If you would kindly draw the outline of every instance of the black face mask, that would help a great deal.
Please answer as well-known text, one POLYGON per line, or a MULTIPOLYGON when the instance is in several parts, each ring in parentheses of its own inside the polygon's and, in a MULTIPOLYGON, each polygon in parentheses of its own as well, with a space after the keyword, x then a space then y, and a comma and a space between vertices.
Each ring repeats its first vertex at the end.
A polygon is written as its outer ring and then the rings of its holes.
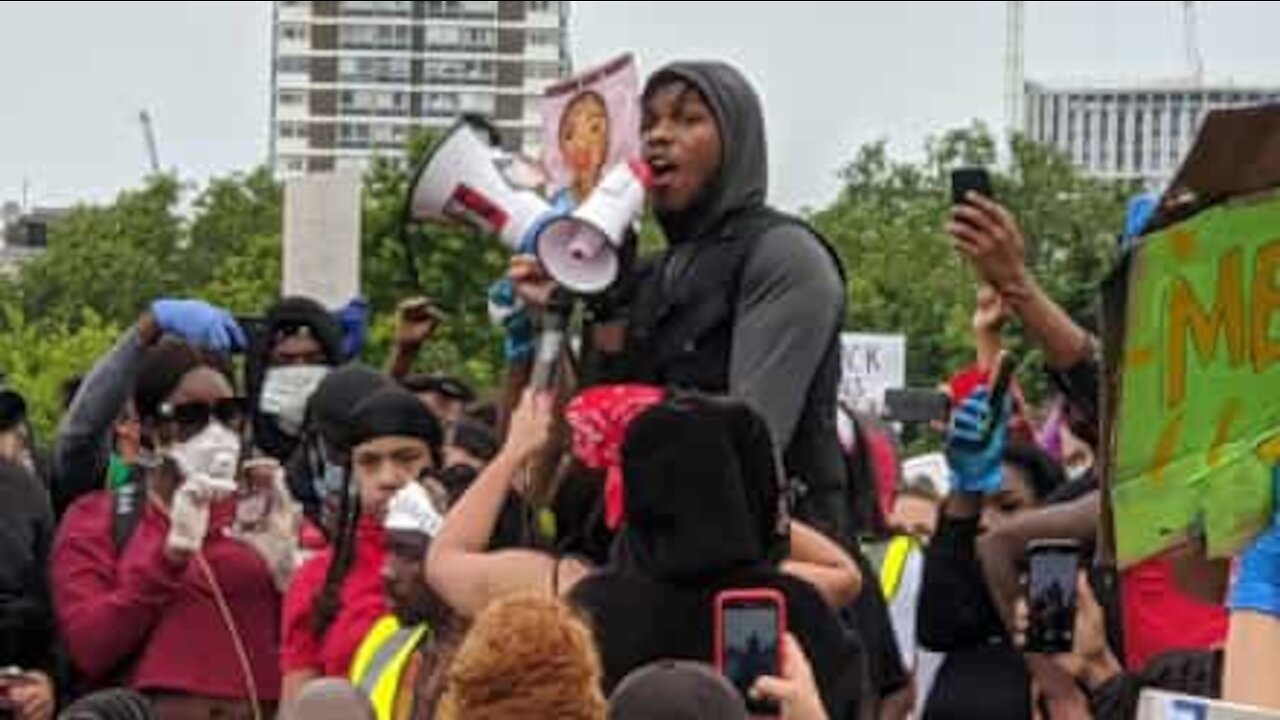
POLYGON ((445 488, 449 494, 451 504, 457 500, 474 482, 479 474, 479 470, 469 465, 461 464, 456 464, 436 472, 435 476, 445 488))

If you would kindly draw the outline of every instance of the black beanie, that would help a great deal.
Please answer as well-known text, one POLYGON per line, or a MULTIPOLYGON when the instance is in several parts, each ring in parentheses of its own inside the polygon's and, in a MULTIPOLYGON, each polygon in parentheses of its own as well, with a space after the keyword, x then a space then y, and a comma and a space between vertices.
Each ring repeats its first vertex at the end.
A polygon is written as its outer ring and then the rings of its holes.
POLYGON ((417 397, 397 387, 388 387, 374 393, 359 403, 353 411, 347 436, 347 446, 351 451, 360 445, 379 438, 396 436, 418 438, 427 444, 438 467, 442 461, 443 430, 439 422, 417 397))

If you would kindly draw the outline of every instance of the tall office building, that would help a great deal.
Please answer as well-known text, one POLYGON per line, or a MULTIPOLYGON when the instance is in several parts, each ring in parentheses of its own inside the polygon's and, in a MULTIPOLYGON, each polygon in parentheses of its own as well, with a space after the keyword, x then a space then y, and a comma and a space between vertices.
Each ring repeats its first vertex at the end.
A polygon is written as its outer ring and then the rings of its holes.
POLYGON ((1052 87, 1030 82, 1025 85, 1024 133, 1032 140, 1058 148, 1079 167, 1092 175, 1114 179, 1135 179, 1156 190, 1169 181, 1192 146, 1206 112, 1214 109, 1280 102, 1280 88, 1217 86, 1178 83, 1145 85, 1052 87))
POLYGON ((541 124, 537 101, 544 87, 570 73, 567 36, 569 1, 278 1, 274 2, 273 70, 270 155, 273 167, 281 177, 349 168, 363 168, 375 154, 398 157, 414 128, 446 128, 462 113, 476 113, 491 118, 502 133, 504 145, 536 154, 541 124))

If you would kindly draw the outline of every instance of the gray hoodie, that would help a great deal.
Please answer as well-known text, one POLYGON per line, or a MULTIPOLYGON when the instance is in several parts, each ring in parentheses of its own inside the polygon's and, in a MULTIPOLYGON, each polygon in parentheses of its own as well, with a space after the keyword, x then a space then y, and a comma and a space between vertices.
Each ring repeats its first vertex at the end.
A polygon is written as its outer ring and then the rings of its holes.
MULTIPOLYGON (((834 400, 838 381, 839 353, 838 335, 844 314, 845 290, 841 271, 820 239, 800 222, 774 222, 752 248, 738 280, 729 365, 729 394, 750 404, 765 420, 793 475, 796 469, 792 450, 811 456, 804 464, 821 468, 802 480, 833 502, 848 502, 839 496, 848 484, 836 437, 834 400)), ((670 245, 670 257, 659 283, 674 284, 707 243, 732 235, 734 219, 766 208, 768 177, 766 135, 759 98, 743 76, 731 66, 715 62, 675 63, 657 72, 648 82, 649 91, 674 78, 690 83, 707 99, 717 120, 722 141, 722 162, 716 177, 690 210, 677 214, 661 214, 658 218, 670 245)), ((847 538, 847 519, 835 520, 825 516, 842 514, 837 508, 807 513, 802 499, 800 511, 834 537, 847 538)))

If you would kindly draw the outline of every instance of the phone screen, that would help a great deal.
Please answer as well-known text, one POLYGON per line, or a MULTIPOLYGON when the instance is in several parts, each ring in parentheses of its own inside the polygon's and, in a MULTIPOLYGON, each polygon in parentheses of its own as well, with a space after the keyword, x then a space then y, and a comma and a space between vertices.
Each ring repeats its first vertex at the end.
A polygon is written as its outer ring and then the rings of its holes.
POLYGON ((984 168, 976 167, 954 169, 951 176, 952 205, 959 205, 967 202, 967 193, 971 191, 987 198, 994 198, 989 172, 984 168))
POLYGON ((768 600, 735 602, 725 605, 723 612, 723 643, 724 673, 747 701, 748 711, 754 715, 777 713, 778 709, 775 703, 752 701, 748 694, 755 681, 762 676, 781 677, 778 606, 768 600))
POLYGON ((1076 606, 1076 588, 1079 565, 1079 548, 1065 546, 1034 547, 1029 551, 1028 592, 1029 625, 1027 641, 1028 650, 1037 653, 1066 653, 1072 651, 1076 606))

